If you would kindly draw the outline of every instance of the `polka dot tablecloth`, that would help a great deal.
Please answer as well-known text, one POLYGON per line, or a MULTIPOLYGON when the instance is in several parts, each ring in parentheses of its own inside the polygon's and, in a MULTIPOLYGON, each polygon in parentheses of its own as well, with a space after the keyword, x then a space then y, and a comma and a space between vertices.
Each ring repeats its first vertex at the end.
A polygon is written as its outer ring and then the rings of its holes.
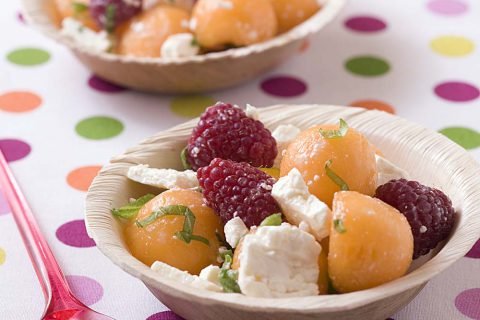
MULTIPOLYGON (((85 192, 99 169, 112 156, 150 135, 199 115, 205 107, 219 100, 242 104, 249 103, 260 106, 282 103, 321 103, 359 106, 394 113, 441 132, 480 159, 480 2, 473 0, 422 0, 382 1, 351 1, 336 20, 304 44, 298 54, 281 67, 245 85, 225 91, 193 96, 159 96, 133 92, 96 77, 78 63, 68 50, 35 32, 22 20, 19 1, 3 1, 0 15, 2 40, 0 66, 0 144, 39 220, 41 227, 67 276, 72 289, 84 303, 118 319, 162 320, 178 318, 152 296, 142 284, 113 265, 95 247, 95 243, 87 237, 83 216, 85 192)), ((468 254, 452 267, 429 283, 414 301, 391 317, 396 320, 427 319, 480 319, 480 241, 468 254)), ((5 199, 0 194, 0 319, 37 319, 43 310, 43 297, 5 199)))

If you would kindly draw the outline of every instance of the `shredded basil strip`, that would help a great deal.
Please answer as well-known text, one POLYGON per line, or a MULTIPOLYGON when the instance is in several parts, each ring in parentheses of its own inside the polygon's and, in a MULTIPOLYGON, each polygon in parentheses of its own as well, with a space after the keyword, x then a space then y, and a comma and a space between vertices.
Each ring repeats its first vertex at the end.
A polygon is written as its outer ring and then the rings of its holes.
POLYGON ((219 281, 224 291, 228 293, 241 293, 241 291, 237 281, 238 279, 238 270, 231 270, 231 267, 233 259, 231 254, 225 254, 224 258, 224 262, 221 269, 219 276, 219 281))
POLYGON ((334 219, 333 222, 335 230, 339 233, 345 233, 346 231, 343 221, 344 220, 338 219, 334 219))
POLYGON ((178 239, 187 243, 188 244, 193 240, 201 242, 207 245, 210 245, 209 240, 201 236, 193 234, 194 225, 195 225, 196 218, 192 211, 188 207, 181 205, 171 205, 162 207, 157 210, 153 212, 146 218, 142 220, 137 220, 136 225, 142 229, 155 221, 159 218, 167 216, 185 216, 185 218, 182 230, 175 233, 175 235, 178 239))
POLYGON ((120 208, 116 209, 115 208, 111 210, 112 214, 117 217, 126 219, 130 219, 137 215, 139 210, 148 202, 156 196, 152 194, 148 194, 144 196, 143 196, 128 204, 120 208))
POLYGON ((320 134, 326 139, 333 139, 340 138, 344 137, 347 133, 349 128, 348 125, 345 120, 341 119, 339 119, 339 129, 337 130, 324 130, 320 129, 320 134))
POLYGON ((280 213, 275 213, 277 214, 273 214, 267 217, 261 222, 260 226, 280 226, 282 222, 282 214, 280 213))
POLYGON ((88 5, 84 3, 80 2, 72 2, 72 5, 74 14, 79 14, 84 12, 88 10, 88 5))
POLYGON ((188 161, 187 156, 188 147, 185 147, 181 152, 180 156, 183 167, 186 170, 192 169, 192 168, 188 161))
POLYGON ((117 8, 115 4, 108 4, 105 10, 105 28, 109 33, 113 32, 116 26, 115 25, 115 20, 117 8))
POLYGON ((327 175, 333 182, 339 186, 342 191, 349 191, 349 187, 347 183, 331 169, 332 161, 333 160, 328 160, 325 165, 325 170, 327 175))

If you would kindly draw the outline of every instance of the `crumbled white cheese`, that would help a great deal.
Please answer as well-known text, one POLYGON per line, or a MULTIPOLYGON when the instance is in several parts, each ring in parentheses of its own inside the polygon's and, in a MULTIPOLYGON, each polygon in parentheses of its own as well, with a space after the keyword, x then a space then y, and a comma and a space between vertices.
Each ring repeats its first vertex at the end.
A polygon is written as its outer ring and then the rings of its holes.
POLYGON ((257 108, 249 104, 246 104, 246 107, 245 112, 247 116, 255 120, 259 120, 259 113, 257 108))
POLYGON ((61 33, 62 35, 71 39, 86 49, 90 51, 97 52, 106 52, 111 48, 112 44, 108 36, 107 32, 103 31, 97 32, 86 27, 80 22, 73 18, 70 17, 63 19, 61 33))
POLYGON ((199 273, 199 278, 210 282, 216 285, 221 286, 219 281, 219 277, 220 269, 218 266, 210 265, 201 270, 200 275, 199 273))
POLYGON ((235 248, 242 237, 250 231, 241 218, 237 217, 234 217, 234 218, 230 220, 226 223, 224 227, 224 231, 227 243, 233 248, 235 248))
POLYGON ((408 180, 409 176, 407 172, 394 164, 388 160, 376 154, 377 180, 377 186, 383 185, 391 180, 395 179, 399 179, 403 178, 408 180))
POLYGON ((284 215, 290 223, 300 226, 302 222, 308 225, 310 233, 319 241, 329 235, 331 213, 327 205, 309 192, 307 185, 304 181, 302 176, 298 169, 294 168, 285 176, 280 178, 273 186, 272 195, 281 208, 284 215))
POLYGON ((152 8, 160 2, 159 0, 143 0, 142 10, 144 11, 148 10, 152 8))
POLYGON ((189 33, 180 33, 169 36, 163 44, 161 48, 161 57, 168 58, 174 58, 189 57, 198 55, 200 51, 199 45, 195 43, 195 39, 193 34, 189 33))
POLYGON ((217 292, 221 292, 223 291, 222 287, 214 283, 201 278, 198 276, 189 274, 188 272, 180 270, 160 261, 157 261, 152 264, 151 269, 154 271, 159 273, 162 277, 180 282, 180 283, 190 285, 194 287, 217 292))
POLYGON ((279 168, 281 160, 285 153, 288 146, 299 134, 302 131, 294 125, 289 124, 287 125, 281 125, 276 128, 272 133, 272 135, 275 139, 277 143, 278 154, 276 159, 273 166, 279 168))
POLYGON ((318 258, 321 248, 313 236, 286 222, 279 226, 271 226, 259 227, 252 233, 247 234, 243 239, 239 258, 238 283, 242 293, 248 296, 270 298, 312 296, 318 294, 318 287, 317 283, 319 274, 318 258))
POLYGON ((134 181, 144 184, 164 189, 172 189, 176 188, 185 189, 193 189, 199 187, 197 176, 195 172, 191 170, 179 171, 171 169, 161 169, 151 168, 147 165, 137 165, 129 168, 127 175, 128 178, 134 181))

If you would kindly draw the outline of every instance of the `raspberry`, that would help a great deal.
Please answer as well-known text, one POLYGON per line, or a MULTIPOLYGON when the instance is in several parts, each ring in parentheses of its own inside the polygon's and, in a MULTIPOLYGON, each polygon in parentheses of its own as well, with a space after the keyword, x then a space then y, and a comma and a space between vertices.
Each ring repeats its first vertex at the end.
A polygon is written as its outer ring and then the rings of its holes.
POLYGON ((142 0, 133 0, 129 1, 119 0, 91 0, 89 7, 90 13, 96 22, 98 26, 112 33, 116 27, 123 22, 124 22, 142 11, 142 0))
POLYGON ((392 180, 376 189, 375 197, 394 207, 406 216, 411 228, 414 238, 414 259, 426 254, 440 242, 448 237, 453 227, 455 219, 455 212, 451 201, 442 191, 425 186, 415 181, 408 181, 404 179, 392 180))
POLYGON ((258 169, 246 163, 239 163, 229 160, 224 160, 216 158, 208 166, 200 168, 197 172, 197 176, 205 198, 207 200, 207 204, 213 208, 225 223, 234 217, 239 216, 248 227, 259 225, 265 218, 274 213, 280 212, 278 205, 271 194, 272 187, 276 180, 258 169))
POLYGON ((277 155, 277 149, 276 142, 269 131, 260 121, 247 117, 244 111, 230 104, 218 103, 216 105, 209 107, 201 117, 199 122, 192 132, 187 148, 187 159, 189 163, 194 170, 208 165, 215 158, 227 159, 239 162, 246 162, 255 167, 271 167, 277 155))

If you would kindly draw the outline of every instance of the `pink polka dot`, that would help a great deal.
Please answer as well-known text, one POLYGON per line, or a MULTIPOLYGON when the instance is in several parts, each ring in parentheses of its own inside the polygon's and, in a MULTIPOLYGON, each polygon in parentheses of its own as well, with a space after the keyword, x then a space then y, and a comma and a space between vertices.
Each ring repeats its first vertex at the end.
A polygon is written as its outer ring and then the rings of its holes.
POLYGON ((456 297, 455 301, 455 305, 458 310, 463 314, 468 317, 474 319, 480 319, 480 288, 472 288, 474 289, 469 289, 462 292, 456 297))
POLYGON ((74 220, 64 224, 57 229, 56 234, 57 238, 63 243, 69 246, 80 248, 91 247, 95 246, 95 243, 87 234, 84 220, 74 220))
POLYGON ((18 12, 17 13, 17 18, 20 23, 25 24, 26 24, 26 23, 25 19, 23 15, 20 11, 18 12))
POLYGON ((307 84, 300 79, 290 76, 275 76, 265 80, 261 83, 261 87, 264 92, 271 95, 281 97, 293 97, 301 95, 307 91, 307 84))
POLYGON ((387 26, 385 22, 377 18, 370 16, 356 16, 351 18, 350 18, 345 21, 345 26, 350 29, 354 31, 361 32, 375 32, 383 30, 387 26))
POLYGON ((89 78, 88 82, 89 86, 93 89, 101 92, 108 93, 114 93, 121 92, 127 90, 124 87, 114 84, 95 75, 93 75, 89 78))
POLYGON ((66 279, 74 295, 83 303, 88 306, 100 301, 103 295, 103 287, 95 280, 91 278, 85 276, 71 275, 67 275, 66 279))
POLYGON ((31 147, 25 142, 21 140, 17 139, 0 139, 0 149, 3 153, 8 163, 9 162, 19 160, 27 156, 31 151, 31 147))
POLYGON ((148 317, 146 320, 184 320, 183 318, 177 315, 171 311, 165 311, 157 313, 156 313, 148 317))
POLYGON ((480 238, 474 245, 471 249, 466 255, 466 257, 471 258, 473 258, 480 259, 480 238))
POLYGON ((456 0, 435 0, 428 2, 427 7, 433 12, 437 14, 446 15, 457 15, 465 13, 468 9, 467 4, 462 1, 456 0))
POLYGON ((2 190, 0 190, 0 216, 3 215, 4 215, 10 212, 10 209, 7 201, 4 195, 2 190))
POLYGON ((451 81, 453 82, 445 82, 438 85, 434 89, 435 94, 443 99, 455 102, 465 102, 473 100, 480 96, 480 91, 474 86, 468 83, 462 82, 457 82, 451 81))

